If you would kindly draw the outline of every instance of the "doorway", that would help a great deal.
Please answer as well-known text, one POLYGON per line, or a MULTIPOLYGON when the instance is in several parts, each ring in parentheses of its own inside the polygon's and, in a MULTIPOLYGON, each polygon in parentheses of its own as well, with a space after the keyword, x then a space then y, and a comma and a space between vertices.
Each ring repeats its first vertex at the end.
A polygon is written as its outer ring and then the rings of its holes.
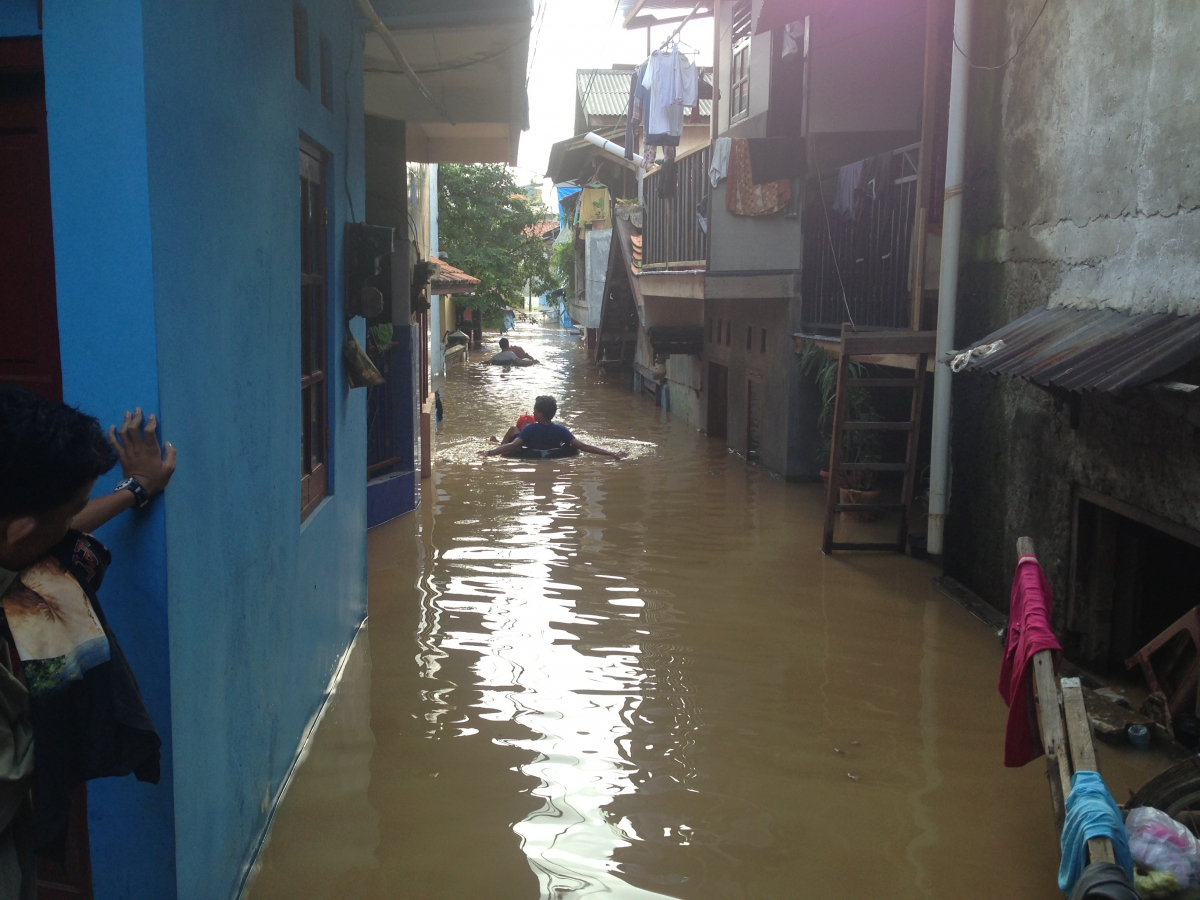
POLYGON ((0 40, 0 273, 0 322, 0 383, 18 383, 56 401, 63 398, 57 320, 44 78, 40 37, 0 40))
MULTIPOLYGON (((1200 590, 1194 574, 1200 569, 1200 532, 1085 488, 1075 486, 1066 628, 1077 644, 1073 649, 1080 661, 1097 671, 1125 671, 1125 661, 1189 610, 1200 604, 1200 590)), ((1193 647, 1175 648, 1185 652, 1176 661, 1180 670, 1187 671, 1193 647)))
POLYGON ((763 376, 755 374, 748 374, 746 385, 747 420, 746 435, 746 457, 748 461, 758 463, 760 459, 765 386, 763 376))
POLYGON ((710 362, 708 366, 707 432, 710 437, 718 437, 723 439, 727 437, 728 379, 728 370, 726 366, 716 363, 710 362))

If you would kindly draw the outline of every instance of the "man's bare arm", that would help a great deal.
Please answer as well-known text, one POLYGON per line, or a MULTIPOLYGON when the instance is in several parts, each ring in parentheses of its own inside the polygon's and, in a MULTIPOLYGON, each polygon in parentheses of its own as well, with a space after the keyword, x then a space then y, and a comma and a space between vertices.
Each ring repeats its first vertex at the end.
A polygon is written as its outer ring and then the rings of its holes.
POLYGON ((480 455, 487 456, 507 455, 522 447, 522 440, 518 435, 508 443, 487 451, 482 451, 480 455))
MULTIPOLYGON (((169 441, 165 446, 165 455, 157 439, 157 419, 152 413, 143 420, 142 410, 138 408, 131 413, 127 410, 120 430, 113 426, 109 428, 108 439, 118 456, 124 477, 136 479, 150 497, 165 490, 176 468, 176 450, 169 441)), ((125 490, 91 499, 88 504, 71 522, 71 527, 86 532, 95 530, 122 512, 135 506, 137 501, 131 492, 125 490)))
POLYGON ((570 445, 583 452, 591 453, 605 456, 619 460, 625 458, 628 454, 624 452, 616 452, 584 443, 581 439, 575 438, 570 445))

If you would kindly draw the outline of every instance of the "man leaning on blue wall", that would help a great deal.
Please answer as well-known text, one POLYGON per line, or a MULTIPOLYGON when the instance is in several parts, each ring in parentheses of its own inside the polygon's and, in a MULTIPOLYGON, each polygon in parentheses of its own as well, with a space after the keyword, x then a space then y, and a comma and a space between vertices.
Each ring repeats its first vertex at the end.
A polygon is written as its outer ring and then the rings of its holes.
POLYGON ((168 442, 165 455, 156 438, 156 417, 127 412, 121 428, 110 427, 107 438, 94 417, 20 387, 0 386, 0 606, 0 787, 0 900, 33 900, 36 895, 36 854, 63 856, 72 792, 90 778, 134 774, 140 780, 158 783, 161 741, 143 703, 136 681, 113 635, 96 596, 111 556, 89 532, 128 509, 144 506, 166 487, 175 469, 176 451, 168 442), (112 494, 89 500, 95 481, 119 462, 125 476, 112 494))

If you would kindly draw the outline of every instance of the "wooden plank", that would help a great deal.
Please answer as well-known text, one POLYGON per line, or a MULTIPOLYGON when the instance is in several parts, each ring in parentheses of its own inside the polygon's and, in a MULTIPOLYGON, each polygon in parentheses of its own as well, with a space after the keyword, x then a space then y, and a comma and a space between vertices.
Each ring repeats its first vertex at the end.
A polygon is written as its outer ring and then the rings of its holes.
POLYGON ((877 431, 904 431, 911 432, 915 430, 914 422, 876 421, 855 421, 844 423, 843 427, 848 430, 877 431))
MULTIPOLYGON (((1052 655, 1052 651, 1046 650, 1035 654, 1033 661, 1035 698, 1037 702, 1037 712, 1042 745, 1047 754, 1057 756, 1066 750, 1066 738, 1060 709, 1052 655)), ((1066 788, 1068 794, 1070 788, 1069 779, 1066 788)))
POLYGON ((1075 771, 1098 771, 1090 724, 1083 699, 1080 678, 1062 678, 1061 683, 1063 709, 1070 749, 1072 765, 1075 771))
POLYGON ((842 331, 842 353, 856 356, 871 354, 902 354, 906 355, 933 354, 936 349, 936 332, 910 331, 908 329, 888 332, 860 332, 842 331))
POLYGON ((839 499, 840 480, 838 476, 842 449, 844 425, 847 405, 850 357, 842 354, 839 361, 830 453, 830 463, 823 537, 823 552, 827 554, 832 551, 835 525, 835 505, 839 499))
POLYGON ((827 544, 827 549, 824 550, 825 553, 841 550, 848 551, 885 551, 894 553, 898 551, 895 541, 883 542, 834 542, 832 541, 827 544))
POLYGON ((851 378, 848 384, 852 387, 885 387, 906 388, 910 389, 916 387, 916 379, 910 378, 851 378))
POLYGON ((920 428, 925 390, 927 355, 923 354, 918 357, 915 373, 915 383, 911 400, 909 425, 905 459, 907 464, 907 469, 901 495, 904 510, 898 526, 898 541, 902 547, 907 547, 911 509, 916 487, 917 469, 917 458, 919 447, 920 428))
MULTIPOLYGON (((1072 762, 1075 771, 1098 771, 1090 723, 1087 714, 1079 678, 1062 678, 1061 682, 1064 716, 1066 723, 1072 762)), ((1116 862, 1111 840, 1102 837, 1090 839, 1087 844, 1090 862, 1106 861, 1116 862)))

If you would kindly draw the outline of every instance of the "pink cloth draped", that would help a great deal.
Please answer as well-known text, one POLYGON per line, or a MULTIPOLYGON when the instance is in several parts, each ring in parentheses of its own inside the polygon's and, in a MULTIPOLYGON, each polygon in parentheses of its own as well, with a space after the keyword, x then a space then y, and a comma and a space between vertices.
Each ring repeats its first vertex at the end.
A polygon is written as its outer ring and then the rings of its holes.
POLYGON ((1031 664, 1035 654, 1044 650, 1061 651, 1061 647, 1051 628, 1053 595, 1042 568, 1034 556, 1023 556, 1018 561, 1011 592, 1007 640, 999 678, 999 692, 1009 708, 1004 753, 1004 765, 1010 767, 1020 767, 1044 754, 1036 728, 1030 681, 1032 677, 1031 664))

